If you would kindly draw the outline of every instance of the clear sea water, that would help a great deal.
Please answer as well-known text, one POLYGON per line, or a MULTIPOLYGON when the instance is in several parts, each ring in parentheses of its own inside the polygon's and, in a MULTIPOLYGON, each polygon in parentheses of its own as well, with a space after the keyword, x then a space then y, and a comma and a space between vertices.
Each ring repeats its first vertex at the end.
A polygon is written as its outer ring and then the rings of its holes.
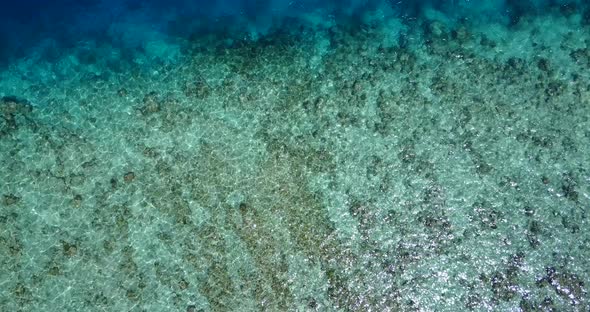
POLYGON ((24 0, 0 5, 0 311, 590 311, 590 3, 568 0, 483 1, 285 0, 207 1, 69 0, 42 1, 24 0))

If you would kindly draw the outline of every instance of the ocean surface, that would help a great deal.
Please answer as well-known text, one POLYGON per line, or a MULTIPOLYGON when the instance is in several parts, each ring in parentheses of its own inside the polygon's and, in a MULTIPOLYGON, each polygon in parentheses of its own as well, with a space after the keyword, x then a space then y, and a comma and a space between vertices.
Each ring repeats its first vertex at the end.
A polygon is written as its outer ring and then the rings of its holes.
POLYGON ((0 311, 394 311, 590 311, 590 3, 579 0, 470 1, 296 0, 202 1, 24 0, 0 6, 0 311))

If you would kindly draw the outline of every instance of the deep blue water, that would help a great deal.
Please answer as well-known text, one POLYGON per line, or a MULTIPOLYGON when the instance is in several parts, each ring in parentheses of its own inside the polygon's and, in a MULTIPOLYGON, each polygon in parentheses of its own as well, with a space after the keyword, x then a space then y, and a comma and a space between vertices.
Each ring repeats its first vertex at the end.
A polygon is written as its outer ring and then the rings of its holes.
POLYGON ((189 38, 213 33, 225 38, 252 39, 256 40, 265 35, 295 27, 293 21, 308 22, 314 27, 321 27, 317 20, 332 20, 341 25, 360 27, 364 24, 380 22, 366 19, 367 14, 379 8, 384 14, 383 19, 389 15, 412 20, 433 7, 453 20, 474 20, 515 24, 523 15, 534 14, 553 8, 568 11, 589 11, 583 0, 491 1, 443 0, 404 1, 398 0, 325 0, 283 0, 183 1, 95 0, 61 0, 55 1, 23 0, 3 4, 0 13, 0 56, 3 63, 12 58, 26 55, 27 51, 47 39, 60 47, 70 47, 84 40, 105 40, 121 48, 136 48, 141 45, 141 34, 138 40, 126 40, 121 38, 125 27, 113 27, 113 23, 124 22, 159 32, 167 36, 189 38), (314 12, 316 21, 311 23, 308 17, 314 12))

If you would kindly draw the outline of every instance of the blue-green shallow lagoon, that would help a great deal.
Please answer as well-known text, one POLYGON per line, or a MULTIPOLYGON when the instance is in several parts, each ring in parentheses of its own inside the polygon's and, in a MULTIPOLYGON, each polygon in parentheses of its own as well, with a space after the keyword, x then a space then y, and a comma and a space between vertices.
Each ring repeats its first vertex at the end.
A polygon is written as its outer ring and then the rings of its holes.
POLYGON ((0 311, 590 311, 590 246, 590 22, 581 11, 555 10, 524 17, 514 24, 491 21, 450 21, 433 10, 409 20, 391 18, 357 28, 334 26, 317 30, 306 25, 255 40, 227 41, 203 37, 175 41, 154 36, 131 58, 107 42, 87 40, 57 53, 46 45, 4 66, 0 78, 0 311))

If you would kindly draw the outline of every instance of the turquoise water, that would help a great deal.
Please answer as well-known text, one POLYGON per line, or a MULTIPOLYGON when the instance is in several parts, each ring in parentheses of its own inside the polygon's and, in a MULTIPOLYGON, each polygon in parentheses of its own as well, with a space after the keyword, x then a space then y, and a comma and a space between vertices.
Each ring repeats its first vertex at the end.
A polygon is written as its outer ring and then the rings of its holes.
POLYGON ((327 14, 328 6, 280 14, 292 27, 277 26, 267 18, 232 20, 234 34, 193 25, 196 32, 144 27, 137 12, 118 19, 105 38, 86 31, 72 44, 52 36, 26 46, 6 45, 0 77, 0 311, 590 311, 590 249, 590 11, 583 4, 556 5, 538 4, 520 12, 514 7, 481 6, 464 2, 396 7, 352 3, 344 9, 327 14))

